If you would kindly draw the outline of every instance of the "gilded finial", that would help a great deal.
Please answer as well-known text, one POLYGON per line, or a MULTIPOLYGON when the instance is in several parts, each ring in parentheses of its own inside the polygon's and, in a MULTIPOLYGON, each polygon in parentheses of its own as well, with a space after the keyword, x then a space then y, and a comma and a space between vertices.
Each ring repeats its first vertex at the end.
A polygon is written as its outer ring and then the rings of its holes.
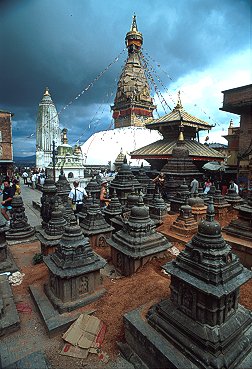
POLYGON ((231 118, 229 128, 233 128, 233 120, 231 118))
POLYGON ((136 20, 136 14, 134 12, 132 19, 133 17, 132 21, 131 30, 132 31, 138 32, 136 20))
POLYGON ((180 130, 178 140, 179 141, 184 141, 183 126, 181 123, 180 130))
POLYGON ((45 89, 44 95, 50 95, 49 92, 49 88, 47 86, 45 89))
POLYGON ((181 94, 179 90, 178 92, 178 97, 177 106, 176 104, 175 109, 183 109, 183 107, 181 101, 181 94))
POLYGON ((67 144, 68 142, 67 134, 67 130, 65 127, 62 131, 62 144, 67 144))

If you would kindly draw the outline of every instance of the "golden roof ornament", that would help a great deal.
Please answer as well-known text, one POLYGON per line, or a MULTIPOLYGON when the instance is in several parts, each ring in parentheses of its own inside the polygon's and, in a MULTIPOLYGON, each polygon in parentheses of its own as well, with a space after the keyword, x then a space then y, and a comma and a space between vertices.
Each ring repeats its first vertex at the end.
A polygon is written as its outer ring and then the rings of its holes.
POLYGON ((134 12, 132 19, 131 31, 136 32, 138 32, 136 20, 136 16, 134 12))
POLYGON ((233 128, 233 120, 231 118, 229 128, 233 128))
POLYGON ((181 101, 180 91, 178 91, 178 99, 177 104, 174 109, 175 110, 183 109, 183 107, 181 101))
POLYGON ((180 127, 179 138, 178 136, 178 141, 184 141, 183 126, 182 124, 180 127))
POLYGON ((62 144, 68 144, 67 131, 66 127, 65 129, 64 127, 62 130, 62 144))
POLYGON ((49 90, 49 89, 47 86, 45 89, 44 96, 46 96, 50 95, 49 90))

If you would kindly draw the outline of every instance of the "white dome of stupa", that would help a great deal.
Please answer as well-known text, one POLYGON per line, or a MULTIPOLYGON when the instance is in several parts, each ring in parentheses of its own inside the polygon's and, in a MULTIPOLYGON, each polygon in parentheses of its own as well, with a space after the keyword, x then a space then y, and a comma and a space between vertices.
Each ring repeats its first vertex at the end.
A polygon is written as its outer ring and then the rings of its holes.
POLYGON ((130 158, 130 153, 135 150, 142 147, 159 140, 162 139, 162 135, 158 131, 146 129, 145 127, 138 127, 131 126, 127 127, 117 128, 116 129, 98 132, 92 135, 81 147, 84 158, 85 165, 108 165, 108 162, 114 163, 120 151, 125 155, 132 166, 140 166, 143 161, 143 165, 150 165, 145 160, 141 159, 139 160, 130 158))

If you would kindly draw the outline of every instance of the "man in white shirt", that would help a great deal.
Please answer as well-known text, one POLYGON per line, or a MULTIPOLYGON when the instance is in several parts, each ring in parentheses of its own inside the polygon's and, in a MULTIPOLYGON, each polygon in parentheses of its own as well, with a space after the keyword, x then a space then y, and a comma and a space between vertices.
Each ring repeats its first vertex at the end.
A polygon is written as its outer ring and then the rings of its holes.
POLYGON ((82 209, 84 199, 87 197, 87 193, 85 189, 84 188, 79 186, 79 182, 78 181, 74 181, 73 184, 74 187, 73 188, 70 192, 68 197, 71 199, 73 206, 74 209, 75 207, 75 214, 79 213, 82 209))
POLYGON ((232 180, 230 182, 230 186, 229 187, 230 189, 234 188, 237 194, 239 194, 239 189, 237 184, 232 180))

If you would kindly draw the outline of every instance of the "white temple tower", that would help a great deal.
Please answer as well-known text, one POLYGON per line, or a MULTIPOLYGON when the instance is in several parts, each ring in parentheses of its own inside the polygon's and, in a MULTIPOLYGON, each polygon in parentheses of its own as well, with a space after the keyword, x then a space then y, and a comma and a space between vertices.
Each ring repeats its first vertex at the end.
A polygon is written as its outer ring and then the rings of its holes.
POLYGON ((51 98, 48 87, 46 88, 42 99, 39 105, 36 126, 36 167, 45 169, 49 165, 52 160, 52 145, 54 139, 56 148, 61 142, 61 135, 59 125, 59 120, 56 108, 51 98))

